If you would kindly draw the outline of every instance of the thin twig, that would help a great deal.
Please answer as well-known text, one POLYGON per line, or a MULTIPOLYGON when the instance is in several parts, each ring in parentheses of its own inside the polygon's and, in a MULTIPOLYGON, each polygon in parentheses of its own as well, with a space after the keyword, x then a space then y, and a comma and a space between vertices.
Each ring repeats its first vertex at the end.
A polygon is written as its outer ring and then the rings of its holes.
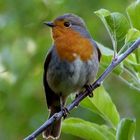
MULTIPOLYGON (((86 90, 80 93, 78 97, 69 105, 67 106, 67 110, 70 111, 86 97, 94 90, 102 84, 105 79, 112 71, 115 67, 119 64, 130 54, 140 45, 140 38, 138 39, 133 43, 131 47, 127 49, 124 53, 120 55, 116 58, 112 60, 111 64, 108 66, 104 72, 92 85, 91 92, 90 90, 86 90)), ((51 124, 56 120, 59 120, 62 116, 63 118, 63 112, 61 111, 57 113, 56 113, 42 125, 30 135, 23 140, 33 140, 40 134, 51 124)))

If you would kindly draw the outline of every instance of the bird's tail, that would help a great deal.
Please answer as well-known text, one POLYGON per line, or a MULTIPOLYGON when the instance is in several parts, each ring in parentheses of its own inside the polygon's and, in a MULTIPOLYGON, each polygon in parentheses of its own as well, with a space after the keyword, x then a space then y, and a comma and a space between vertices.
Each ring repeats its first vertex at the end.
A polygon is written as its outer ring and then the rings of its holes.
MULTIPOLYGON (((57 120, 52 124, 48 127, 46 129, 43 133, 43 138, 47 139, 50 138, 55 139, 59 138, 60 134, 61 126, 61 119, 59 120, 57 120)), ((56 106, 58 107, 54 106, 56 107, 51 107, 50 114, 49 118, 53 115, 61 110, 61 107, 56 106)))

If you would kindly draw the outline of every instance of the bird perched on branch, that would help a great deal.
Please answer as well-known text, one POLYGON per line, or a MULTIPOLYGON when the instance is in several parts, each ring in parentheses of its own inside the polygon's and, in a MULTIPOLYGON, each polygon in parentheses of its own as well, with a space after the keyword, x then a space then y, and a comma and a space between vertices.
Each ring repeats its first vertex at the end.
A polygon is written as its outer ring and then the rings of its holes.
MULTIPOLYGON (((92 83, 95 79, 96 75, 98 71, 99 63, 101 55, 100 50, 88 31, 83 20, 79 16, 72 14, 65 14, 58 17, 52 22, 44 22, 47 26, 51 27, 52 31, 52 36, 54 41, 52 46, 47 55, 44 65, 44 76, 43 80, 47 103, 48 107, 50 111, 49 119, 53 114, 65 109, 65 105, 67 97, 72 93, 76 93, 80 92, 83 88, 92 83)), ((57 139, 60 135, 61 123, 61 119, 57 120, 51 125, 43 132, 43 137, 47 139, 50 138, 57 139)))

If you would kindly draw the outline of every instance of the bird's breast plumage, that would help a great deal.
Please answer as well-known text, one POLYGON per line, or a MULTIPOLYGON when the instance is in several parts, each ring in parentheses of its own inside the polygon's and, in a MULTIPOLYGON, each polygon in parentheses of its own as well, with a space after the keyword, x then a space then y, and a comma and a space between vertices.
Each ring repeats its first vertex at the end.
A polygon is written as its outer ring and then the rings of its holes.
POLYGON ((58 34, 61 34, 60 37, 56 38, 55 41, 54 41, 57 52, 60 58, 60 59, 65 60, 70 62, 74 61, 78 56, 82 61, 86 61, 90 59, 93 55, 94 47, 90 40, 89 39, 82 36, 77 32, 71 29, 64 30, 63 29, 61 33, 61 28, 59 29, 54 29, 53 32, 54 36, 58 36, 58 34))

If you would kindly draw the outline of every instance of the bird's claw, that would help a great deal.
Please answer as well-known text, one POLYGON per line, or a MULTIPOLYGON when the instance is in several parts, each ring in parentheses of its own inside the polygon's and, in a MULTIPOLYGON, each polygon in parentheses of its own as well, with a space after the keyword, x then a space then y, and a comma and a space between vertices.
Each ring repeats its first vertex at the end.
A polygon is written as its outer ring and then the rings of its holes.
POLYGON ((87 95, 91 98, 93 97, 93 93, 89 93, 91 94, 87 95))
MULTIPOLYGON (((79 97, 81 94, 82 93, 78 93, 75 95, 75 99, 79 97)), ((78 107, 79 105, 79 103, 75 104, 75 107, 78 107)))
POLYGON ((65 107, 62 108, 63 116, 64 120, 66 118, 68 114, 70 114, 69 110, 65 107))
POLYGON ((92 90, 92 85, 88 84, 90 85, 86 85, 84 86, 87 91, 88 91, 89 95, 89 97, 93 97, 93 92, 92 94, 93 88, 92 90))

